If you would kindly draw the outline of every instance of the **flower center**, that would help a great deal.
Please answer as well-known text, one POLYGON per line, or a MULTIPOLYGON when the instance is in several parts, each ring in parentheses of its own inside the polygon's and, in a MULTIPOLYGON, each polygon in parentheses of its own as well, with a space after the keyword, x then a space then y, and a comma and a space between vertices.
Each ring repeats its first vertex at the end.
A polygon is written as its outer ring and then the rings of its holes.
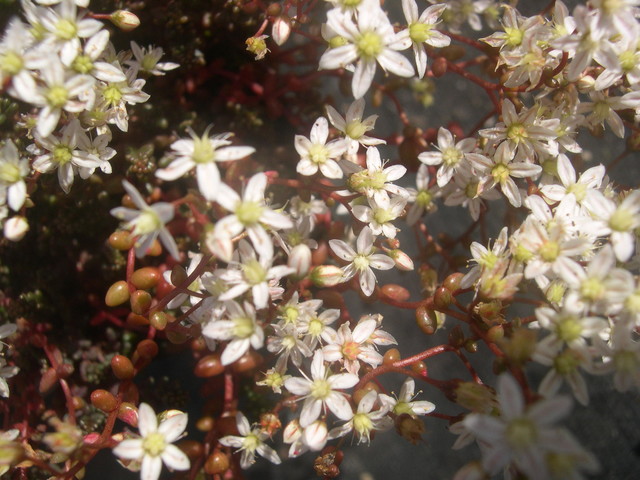
POLYGON ((530 419, 523 417, 512 420, 506 428, 506 440, 514 449, 523 449, 533 444, 537 438, 537 429, 535 424, 530 419))
POLYGON ((595 117, 601 121, 605 119, 609 116, 610 111, 610 107, 606 101, 599 101, 594 104, 593 110, 595 117))
POLYGON ((328 381, 324 379, 315 380, 311 386, 311 396, 318 399, 323 400, 327 398, 331 392, 331 387, 328 381))
POLYGON ((238 219, 244 226, 250 226, 256 224, 260 218, 262 214, 263 208, 259 203, 251 201, 244 201, 239 204, 235 212, 238 219))
POLYGON ((349 360, 356 360, 360 352, 360 347, 358 343, 353 341, 345 343, 342 347, 342 353, 344 357, 349 360))
POLYGON ((363 33, 357 40, 356 45, 360 57, 369 60, 375 59, 383 50, 383 43, 381 37, 376 32, 371 31, 363 33))
POLYGON ((580 291, 582 297, 587 300, 592 302, 598 300, 602 298, 606 291, 605 286, 601 280, 596 278, 590 278, 581 284, 580 291))
POLYGON ((346 124, 345 130, 345 134, 349 137, 355 140, 359 139, 366 133, 367 129, 365 125, 359 120, 353 120, 346 124))
POLYGON ((250 452, 255 452, 256 449, 260 446, 261 442, 257 435, 251 433, 245 437, 243 441, 243 445, 242 448, 247 451, 250 452))
POLYGON ((430 206, 432 202, 433 196, 430 191, 424 190, 418 193, 416 197, 416 203, 420 206, 424 208, 426 208, 430 206))
POLYGON ((431 30, 433 25, 422 23, 414 23, 409 26, 409 36, 413 42, 419 44, 424 42, 429 39, 432 35, 431 30))
POLYGON ((366 255, 361 254, 359 254, 354 258, 353 263, 356 269, 360 272, 364 271, 365 270, 369 267, 369 260, 366 255))
POLYGON ((582 332, 582 327, 576 316, 568 315, 559 319, 555 326, 555 332, 558 338, 563 341, 567 343, 577 340, 580 336, 582 332))
POLYGON ((282 338, 282 346, 283 346, 285 350, 289 351, 293 349, 296 345, 296 339, 293 335, 288 335, 282 338))
POLYGON ((285 307, 282 313, 282 317, 285 321, 285 323, 294 324, 296 324, 299 317, 300 312, 299 312, 298 308, 297 308, 293 306, 289 306, 285 307))
POLYGON ((89 74, 93 70, 94 66, 92 61, 90 57, 86 55, 78 55, 74 61, 72 67, 76 72, 83 74, 89 74))
POLYGON ((523 31, 517 28, 505 27, 505 45, 509 47, 516 47, 521 45, 523 39, 524 33, 523 31))
POLYGON ((576 183, 572 185, 570 185, 567 189, 567 193, 572 193, 575 197, 578 202, 579 202, 583 201, 586 196, 587 188, 584 184, 576 183))
POLYGON ((22 177, 18 166, 10 163, 2 163, 0 166, 0 179, 3 183, 12 184, 20 181, 22 177))
POLYGON ((66 40, 70 40, 76 36, 78 30, 76 25, 73 21, 66 19, 60 19, 55 26, 55 34, 59 39, 66 40))
POLYGON ((553 364, 556 371, 561 375, 566 376, 571 374, 575 372, 580 363, 579 355, 572 350, 566 350, 558 355, 554 360, 553 364))
POLYGON ((396 218, 392 211, 382 208, 374 209, 373 214, 373 220, 378 224, 382 225, 391 221, 396 218))
POLYGON ((447 147, 442 150, 442 158, 445 165, 451 166, 455 165, 459 163, 463 156, 462 152, 458 149, 454 147, 447 147))
POLYGON ((160 230, 162 226, 162 222, 159 217, 155 211, 151 209, 147 209, 142 212, 135 222, 134 235, 145 235, 155 231, 160 230))
POLYGON ((501 163, 497 163, 492 169, 491 173, 493 178, 496 183, 502 184, 508 179, 510 175, 510 171, 508 167, 501 163))
POLYGON ((508 139, 517 144, 518 143, 525 140, 528 135, 525 126, 520 123, 514 123, 508 127, 506 134, 508 139))
POLYGON ((632 213, 628 210, 624 208, 618 208, 611 216, 609 219, 609 227, 613 230, 619 232, 626 232, 632 229, 634 224, 634 217, 632 213))
POLYGON ((250 285, 257 285, 263 283, 267 280, 267 273, 264 268, 259 262, 258 260, 252 259, 243 264, 242 267, 243 273, 246 280, 250 285))
POLYGON ((406 402, 398 401, 394 407, 393 409, 393 413, 394 413, 399 416, 399 415, 406 414, 413 416, 414 416, 414 414, 413 410, 408 402, 406 402))
POLYGON ((626 51, 619 55, 619 59, 621 66, 622 70, 626 73, 628 73, 634 69, 637 65, 635 51, 626 51))
POLYGON ((233 335, 238 338, 244 339, 250 337, 254 333, 255 327, 254 323, 252 319, 247 317, 233 318, 233 335))
POLYGON ((142 70, 147 71, 152 71, 156 66, 158 62, 158 59, 153 55, 149 53, 145 55, 144 56, 142 60, 141 65, 142 70))
POLYGON ((324 328, 324 325, 321 320, 317 318, 313 318, 309 323, 308 328, 308 333, 313 336, 315 337, 319 336, 322 332, 324 328))
POLYGON ((515 249, 514 256, 517 262, 522 263, 527 262, 533 258, 533 253, 521 244, 518 244, 515 249))
POLYGON ((488 251, 478 259, 478 264, 484 267, 491 271, 496 264, 498 260, 498 256, 491 252, 492 251, 488 251))
POLYGON ((192 157, 192 160, 196 163, 202 164, 211 162, 215 160, 215 151, 211 144, 211 142, 206 135, 201 138, 197 137, 193 139, 194 145, 194 149, 192 157))
POLYGON ((466 197, 470 199, 476 198, 478 195, 479 186, 479 182, 473 182, 473 181, 468 183, 465 187, 464 192, 466 197))
POLYGON ((12 51, 8 51, 3 55, 0 56, 0 70, 11 76, 17 74, 22 70, 24 63, 21 56, 12 51))
POLYGON ((63 165, 69 162, 72 158, 72 154, 70 146, 60 144, 55 146, 52 152, 53 156, 53 160, 60 165, 63 165))
POLYGON ((309 150, 308 155, 311 161, 315 164, 322 164, 326 162, 329 156, 329 152, 327 148, 323 145, 317 144, 313 144, 309 150))
POLYGON ((163 453, 166 447, 166 444, 164 435, 158 432, 149 433, 143 440, 142 446, 145 453, 153 457, 158 456, 163 453))
POLYGON ((63 86, 57 85, 53 86, 46 92, 45 97, 48 103, 51 107, 56 109, 62 107, 66 104, 68 97, 68 90, 63 86))
POLYGON ((122 92, 118 86, 113 84, 106 87, 103 92, 103 96, 109 105, 116 105, 121 101, 122 97, 122 92))
POLYGON ((640 290, 636 290, 626 299, 624 304, 626 309, 633 313, 637 313, 640 312, 640 290))
POLYGON ((546 262, 551 262, 555 261, 558 257, 560 252, 560 247, 558 243, 554 241, 547 241, 540 247, 539 254, 542 259, 546 262))
POLYGON ((353 423, 354 429, 361 435, 359 436, 364 436, 368 437, 369 432, 373 429, 373 423, 369 417, 367 413, 361 412, 355 414, 353 418, 353 423))

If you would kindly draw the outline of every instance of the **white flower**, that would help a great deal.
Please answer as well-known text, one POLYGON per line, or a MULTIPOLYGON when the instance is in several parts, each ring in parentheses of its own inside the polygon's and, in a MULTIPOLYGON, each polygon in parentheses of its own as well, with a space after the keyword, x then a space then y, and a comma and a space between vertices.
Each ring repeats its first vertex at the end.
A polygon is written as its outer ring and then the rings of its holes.
POLYGON ((190 469, 190 462, 188 458, 179 448, 171 444, 181 437, 187 425, 187 414, 181 413, 171 416, 162 421, 159 425, 155 412, 147 403, 141 403, 138 412, 138 429, 142 438, 122 440, 113 450, 114 455, 126 460, 136 460, 141 461, 141 480, 156 480, 160 475, 163 463, 172 469, 182 471, 190 469))
POLYGON ((16 366, 7 366, 4 358, 0 357, 0 397, 8 398, 10 394, 9 387, 6 379, 15 376, 19 372, 19 368, 16 366))
POLYGON ((41 75, 45 85, 37 85, 32 75, 18 75, 13 80, 13 88, 19 99, 37 106, 42 107, 38 115, 37 132, 40 136, 45 137, 51 134, 57 125, 63 110, 72 113, 78 113, 93 106, 80 97, 94 87, 95 79, 88 75, 70 75, 59 60, 53 60, 41 68, 41 75))
POLYGON ((329 362, 341 361, 346 371, 353 374, 357 374, 360 368, 360 360, 368 364, 374 368, 382 363, 383 357, 372 346, 367 344, 368 340, 377 328, 377 324, 376 320, 371 318, 358 322, 352 333, 349 322, 344 323, 338 328, 336 336, 322 348, 324 359, 329 362))
POLYGON ((569 158, 564 154, 560 154, 557 159, 557 175, 562 185, 552 184, 543 185, 539 191, 547 198, 555 202, 561 201, 567 195, 573 195, 577 203, 581 204, 590 193, 592 191, 600 187, 606 172, 604 165, 600 165, 587 169, 581 174, 579 178, 576 178, 576 172, 569 158))
POLYGON ((532 480, 545 480, 549 478, 548 468, 545 461, 545 454, 549 452, 563 451, 563 437, 559 428, 552 428, 555 422, 568 414, 571 409, 571 400, 567 397, 555 397, 539 401, 527 408, 523 395, 517 382, 508 374, 504 374, 498 378, 498 397, 500 405, 500 417, 476 413, 469 414, 463 421, 465 426, 482 442, 483 447, 482 464, 490 475, 494 475, 511 463, 532 480))
POLYGON ((252 428, 247 419, 240 411, 236 415, 237 428, 241 436, 233 436, 231 435, 220 438, 219 442, 223 445, 230 447, 237 448, 242 452, 240 464, 243 469, 249 468, 255 461, 255 454, 257 453, 276 465, 282 463, 276 452, 263 442, 268 438, 269 434, 258 427, 252 428))
POLYGON ((257 258, 255 252, 246 240, 241 240, 239 244, 239 263, 234 260, 230 261, 230 267, 238 266, 240 268, 228 268, 220 277, 230 288, 219 297, 220 300, 229 300, 238 297, 251 289, 254 305, 259 309, 266 308, 269 302, 270 286, 281 278, 294 272, 293 268, 283 265, 272 266, 273 258, 263 255, 257 258))
POLYGON ((207 243, 212 252, 225 261, 230 262, 233 251, 233 238, 246 230, 253 246, 260 256, 269 259, 273 257, 273 243, 263 224, 276 229, 285 229, 294 227, 292 221, 284 214, 275 212, 266 206, 264 195, 267 184, 267 176, 263 173, 259 173, 251 177, 244 191, 242 198, 232 189, 225 184, 221 183, 217 201, 220 205, 232 213, 216 222, 212 235, 207 239, 207 243))
POLYGON ((372 412, 373 407, 377 400, 378 394, 374 389, 362 397, 358 405, 357 410, 352 416, 347 423, 339 427, 332 429, 329 433, 329 439, 339 438, 352 431, 356 432, 358 439, 358 443, 370 443, 370 436, 372 431, 377 430, 389 430, 393 425, 393 421, 388 415, 388 408, 384 403, 379 409, 372 412))
POLYGON ((335 8, 327 13, 327 25, 346 40, 347 44, 334 48, 330 48, 320 57, 319 69, 330 69, 343 68, 352 64, 357 61, 352 81, 352 88, 353 94, 356 99, 362 98, 369 89, 372 83, 376 68, 376 62, 380 64, 382 68, 403 77, 411 77, 416 73, 408 60, 396 51, 407 49, 411 42, 407 36, 401 36, 396 34, 387 16, 380 7, 378 0, 362 2, 357 9, 357 20, 355 24, 350 13, 335 8))
POLYGON ((385 168, 385 162, 382 161, 379 151, 376 147, 368 147, 366 155, 366 169, 353 165, 355 172, 351 174, 347 182, 348 187, 352 190, 380 201, 384 198, 388 198, 389 193, 408 197, 407 190, 392 183, 405 175, 407 168, 401 165, 393 165, 385 168))
POLYGON ((314 175, 319 170, 326 178, 342 178, 343 173, 338 165, 337 161, 342 154, 347 150, 348 143, 346 139, 333 140, 327 144, 329 132, 327 119, 324 117, 319 117, 314 124, 311 130, 309 139, 301 135, 296 135, 294 145, 297 152, 301 157, 297 165, 297 172, 306 176, 314 175))
POLYGON ((299 456, 308 450, 315 451, 322 450, 326 444, 328 437, 328 431, 326 423, 321 420, 317 420, 307 427, 302 429, 298 420, 294 419, 286 426, 283 432, 283 439, 284 443, 291 444, 289 451, 289 457, 294 458, 299 456))
POLYGON ((416 177, 416 189, 408 189, 409 195, 408 202, 412 204, 407 214, 406 219, 408 225, 413 226, 425 212, 431 212, 435 211, 437 207, 434 201, 436 197, 440 194, 440 189, 435 185, 430 187, 430 178, 428 166, 423 163, 418 169, 416 177))
POLYGON ((357 272, 359 275, 359 282, 362 292, 367 296, 371 296, 374 290, 377 281, 372 269, 387 270, 393 268, 394 264, 393 260, 386 255, 373 253, 377 250, 373 244, 374 237, 369 227, 364 227, 357 238, 356 244, 357 252, 350 246, 342 240, 334 239, 329 241, 330 247, 338 257, 345 261, 350 262, 343 270, 343 281, 350 280, 357 272))
POLYGON ((336 109, 329 105, 326 106, 328 119, 334 127, 345 135, 348 145, 347 152, 350 157, 356 154, 360 145, 369 146, 384 144, 385 140, 367 136, 366 133, 374 128, 378 115, 370 115, 366 119, 362 120, 364 112, 365 103, 364 99, 359 99, 350 104, 344 118, 338 113, 336 109))
POLYGON ((415 401, 415 381, 409 377, 404 381, 397 399, 385 394, 380 394, 379 399, 382 404, 386 406, 389 411, 397 415, 407 414, 413 417, 427 414, 431 412, 435 409, 435 405, 431 402, 425 400, 421 401, 415 401))
POLYGON ((126 80, 126 76, 119 65, 112 64, 100 59, 109 42, 109 32, 106 30, 102 30, 97 33, 87 40, 82 51, 71 61, 65 65, 80 74, 89 74, 100 80, 107 82, 121 82, 126 80))
POLYGON ((26 186, 24 179, 29 173, 30 169, 28 160, 20 157, 19 153, 15 145, 11 140, 7 140, 0 151, 0 188, 7 188, 7 203, 12 210, 17 211, 22 207, 26 199, 26 186))
POLYGON ((476 141, 472 138, 464 139, 456 143, 453 134, 447 129, 440 127, 437 138, 438 144, 436 147, 440 152, 424 152, 419 154, 418 158, 422 163, 432 166, 441 165, 437 172, 437 182, 440 187, 444 187, 463 164, 465 154, 472 152, 475 147, 476 141))
POLYGON ((78 120, 74 120, 61 130, 63 135, 59 138, 53 135, 43 137, 37 130, 34 134, 37 144, 49 153, 42 153, 39 149, 33 148, 34 153, 41 153, 35 159, 32 166, 34 170, 43 173, 47 173, 57 169, 59 183, 65 194, 70 191, 76 173, 84 174, 102 165, 102 161, 96 156, 79 148, 79 138, 84 134, 78 120))
POLYGON ((157 76, 165 75, 165 72, 178 68, 179 64, 171 62, 165 62, 159 63, 159 61, 163 55, 163 49, 160 47, 156 47, 150 46, 147 48, 140 47, 135 41, 131 41, 130 44, 135 60, 130 60, 125 63, 134 69, 137 75, 138 72, 142 72, 157 76))
POLYGON ((358 376, 350 373, 332 374, 328 367, 324 365, 324 358, 321 350, 316 350, 310 368, 311 380, 303 373, 304 378, 296 377, 289 378, 285 382, 285 387, 292 393, 305 399, 300 415, 300 425, 305 428, 313 423, 319 416, 323 407, 327 408, 342 420, 348 420, 352 415, 352 409, 345 395, 337 390, 350 388, 358 383, 358 376))
POLYGON ((402 6, 404 15, 408 25, 407 34, 411 41, 416 63, 417 71, 419 78, 423 78, 427 65, 427 55, 424 44, 438 48, 447 47, 450 43, 450 38, 433 29, 439 22, 439 17, 446 8, 446 4, 443 3, 431 6, 424 10, 422 14, 418 15, 418 8, 415 0, 402 0, 402 6))
POLYGON ((136 255, 140 258, 144 256, 158 236, 167 250, 177 261, 181 258, 175 241, 167 229, 165 225, 173 219, 174 213, 174 208, 172 204, 164 202, 158 202, 150 206, 146 203, 137 189, 127 181, 123 179, 123 186, 138 210, 122 207, 117 207, 111 210, 110 214, 121 220, 126 221, 125 228, 132 229, 132 233, 136 238, 136 255))
POLYGON ((264 333, 261 327, 256 321, 255 310, 250 303, 244 301, 244 310, 236 301, 226 301, 225 306, 227 311, 223 319, 210 322, 202 329, 203 336, 216 340, 226 341, 230 340, 221 356, 221 364, 226 365, 232 364, 248 351, 250 347, 257 349, 262 348, 264 341, 264 333))
POLYGON ((209 201, 215 201, 219 193, 220 181, 220 174, 216 162, 232 161, 241 159, 255 152, 254 147, 238 146, 230 146, 232 133, 224 133, 209 137, 210 126, 206 129, 202 137, 198 137, 189 126, 187 130, 192 139, 180 139, 171 145, 176 157, 167 168, 156 170, 156 176, 163 180, 169 181, 178 179, 194 168, 196 168, 198 187, 203 196, 209 201))

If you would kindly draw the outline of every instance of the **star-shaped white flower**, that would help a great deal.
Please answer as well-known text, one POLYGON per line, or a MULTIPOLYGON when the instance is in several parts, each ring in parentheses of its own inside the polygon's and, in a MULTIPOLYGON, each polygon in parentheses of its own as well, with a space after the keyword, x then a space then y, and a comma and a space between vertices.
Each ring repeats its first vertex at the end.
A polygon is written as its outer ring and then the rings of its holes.
POLYGON ((28 174, 30 169, 28 160, 21 158, 15 144, 8 139, 0 151, 0 188, 7 188, 7 203, 12 210, 17 211, 21 208, 26 199, 26 184, 24 179, 28 174))
POLYGON ((181 258, 175 241, 167 229, 165 225, 173 219, 174 213, 174 208, 172 204, 165 202, 158 202, 150 206, 146 203, 137 189, 127 181, 123 179, 123 186, 138 210, 122 207, 116 207, 109 212, 120 220, 126 221, 125 228, 132 229, 132 233, 136 238, 136 256, 143 257, 149 249, 154 240, 159 237, 166 249, 177 261, 181 258))
POLYGON ((240 464, 243 469, 249 468, 255 461, 255 454, 257 453, 271 462, 275 464, 280 464, 281 460, 275 451, 263 442, 268 438, 269 434, 258 427, 252 428, 247 419, 240 411, 236 415, 237 426, 240 436, 235 436, 231 435, 220 438, 219 442, 223 445, 230 447, 238 448, 242 452, 240 464))
POLYGON ((310 367, 311 379, 303 374, 303 378, 293 377, 286 380, 285 385, 288 391, 305 399, 300 415, 300 425, 305 428, 313 423, 319 416, 323 406, 327 408, 342 420, 348 420, 352 415, 352 409, 345 395, 337 390, 350 388, 358 383, 358 376, 350 373, 332 374, 330 370, 324 363, 324 357, 321 350, 316 350, 310 367))
POLYGON ((346 40, 347 44, 333 48, 329 48, 320 59, 319 69, 334 69, 347 67, 357 61, 352 80, 352 88, 353 94, 356 99, 362 98, 369 89, 373 81, 377 62, 385 70, 403 77, 411 77, 416 73, 409 61, 397 51, 407 49, 412 44, 408 36, 396 35, 387 15, 381 9, 377 0, 362 2, 357 9, 356 22, 352 19, 352 14, 335 8, 327 13, 327 25, 335 32, 346 40))
POLYGON ((299 134, 295 136, 295 148, 301 158, 297 165, 297 172, 306 176, 314 175, 319 170, 325 177, 335 179, 342 178, 343 173, 337 162, 340 157, 347 149, 348 143, 346 139, 333 140, 327 143, 329 132, 327 119, 324 117, 319 117, 315 122, 311 130, 309 139, 299 134))
POLYGON ((171 444, 181 437, 187 425, 188 416, 184 412, 171 416, 159 424, 154 410, 147 403, 142 403, 139 408, 138 415, 138 427, 141 438, 123 440, 112 450, 115 455, 126 460, 136 460, 141 461, 141 480, 156 480, 160 475, 163 463, 172 469, 181 471, 190 469, 190 462, 187 456, 179 448, 171 444))
POLYGON ((253 147, 241 146, 230 146, 232 133, 225 133, 209 136, 210 126, 206 129, 202 137, 198 137, 189 126, 187 130, 192 139, 181 139, 175 142, 171 146, 176 157, 167 167, 156 171, 156 176, 162 180, 169 181, 178 179, 194 168, 196 169, 197 182, 199 190, 208 201, 215 201, 219 194, 220 180, 220 174, 216 162, 235 161, 246 157, 256 151, 253 147))
POLYGON ((373 292, 377 281, 372 269, 388 270, 394 267, 394 261, 386 255, 373 253, 377 250, 373 244, 374 238, 370 228, 365 226, 357 238, 356 244, 357 252, 350 246, 342 240, 334 239, 329 241, 330 247, 338 257, 345 261, 350 262, 343 270, 343 281, 350 280, 357 272, 359 275, 359 283, 362 291, 366 296, 370 296, 373 292))

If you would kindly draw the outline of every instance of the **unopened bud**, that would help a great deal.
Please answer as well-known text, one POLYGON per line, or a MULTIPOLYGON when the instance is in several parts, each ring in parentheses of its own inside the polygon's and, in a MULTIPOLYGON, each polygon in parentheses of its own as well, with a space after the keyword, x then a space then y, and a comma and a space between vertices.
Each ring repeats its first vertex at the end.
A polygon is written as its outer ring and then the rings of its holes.
POLYGON ((98 389, 93 391, 90 397, 92 405, 100 410, 108 413, 114 410, 117 406, 117 400, 114 395, 107 391, 102 389, 98 389))
POLYGON ((387 251, 387 253, 393 260, 397 268, 402 271, 411 271, 415 268, 413 262, 409 256, 403 251, 398 249, 387 251))
POLYGON ((112 307, 117 306, 122 304, 129 300, 130 296, 128 285, 126 281, 118 281, 111 285, 107 292, 105 296, 105 305, 112 307))
POLYGON ((121 380, 129 380, 133 378, 135 374, 135 371, 133 365, 130 360, 126 356, 120 355, 114 355, 111 360, 111 366, 114 373, 117 378, 121 380))
POLYGON ((229 458, 227 454, 221 451, 216 449, 207 459, 205 462, 204 469, 207 474, 212 475, 220 475, 228 470, 230 465, 229 458))
POLYGON ((272 31, 272 36, 275 43, 280 46, 284 44, 288 39, 290 35, 291 29, 291 19, 285 15, 277 17, 273 24, 272 31))
POLYGON ((216 353, 208 355, 200 359, 195 367, 194 372, 195 376, 202 378, 204 378, 216 376, 224 372, 225 368, 222 364, 220 360, 220 355, 216 353))
POLYGON ((402 302, 406 302, 410 297, 410 292, 405 288, 399 285, 395 284, 386 284, 381 287, 382 293, 388 297, 396 301, 402 302))
POLYGON ((27 221, 24 217, 20 216, 15 216, 5 221, 4 228, 4 235, 8 240, 16 242, 21 240, 25 235, 29 229, 29 226, 27 221))
POLYGON ((326 423, 321 420, 317 420, 303 430, 303 443, 308 446, 311 451, 318 451, 325 447, 328 437, 328 431, 326 423))
POLYGON ((146 313, 150 306, 152 301, 152 298, 148 291, 142 290, 137 290, 131 294, 130 299, 130 304, 132 312, 139 315, 146 313))
POLYGON ((288 267, 295 269, 295 275, 299 278, 303 278, 308 273, 311 266, 312 254, 310 248, 305 244, 299 244, 292 249, 288 260, 288 267))
POLYGON ((343 277, 343 271, 339 267, 332 265, 321 265, 313 268, 310 274, 310 278, 313 284, 318 287, 331 287, 336 285, 342 281, 343 277))
POLYGON ((132 31, 140 25, 140 21, 138 17, 134 13, 127 10, 117 10, 111 14, 110 19, 113 24, 119 28, 124 31, 132 31))
POLYGON ((136 288, 146 290, 150 289, 156 286, 160 280, 161 275, 158 269, 153 267, 145 267, 134 271, 131 277, 131 282, 136 288))

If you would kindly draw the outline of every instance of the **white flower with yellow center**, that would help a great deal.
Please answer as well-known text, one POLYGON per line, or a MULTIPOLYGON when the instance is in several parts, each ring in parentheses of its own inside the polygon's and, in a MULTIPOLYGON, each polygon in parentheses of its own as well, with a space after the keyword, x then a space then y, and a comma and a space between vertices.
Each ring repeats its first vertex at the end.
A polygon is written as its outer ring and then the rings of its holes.
POLYGON ((310 367, 311 380, 303 372, 303 378, 297 377, 290 378, 285 381, 285 386, 288 391, 305 399, 300 415, 300 425, 305 428, 313 423, 320 415, 322 408, 327 408, 342 420, 348 420, 352 415, 352 409, 345 395, 337 390, 351 388, 359 381, 358 376, 350 373, 332 374, 329 368, 324 363, 324 357, 321 350, 316 350, 310 367))
POLYGON ((333 140, 327 143, 329 132, 327 119, 324 117, 319 117, 315 122, 311 130, 309 139, 301 135, 296 135, 294 145, 297 152, 301 158, 297 165, 297 172, 303 175, 308 176, 316 174, 319 170, 325 177, 335 179, 342 178, 343 173, 337 162, 342 154, 347 150, 348 143, 346 139, 333 140))
POLYGON ((223 319, 210 322, 202 328, 202 335, 214 340, 229 341, 224 351, 221 356, 221 364, 228 365, 233 363, 248 351, 250 347, 257 349, 261 348, 264 343, 264 333, 261 326, 256 322, 255 309, 250 303, 244 302, 244 310, 237 302, 231 301, 225 302, 226 313, 223 319))
POLYGON ((550 478, 545 454, 564 451, 564 431, 553 424, 561 418, 566 416, 571 410, 572 403, 569 397, 554 397, 541 400, 529 406, 525 405, 525 400, 519 385, 510 375, 504 374, 498 378, 498 397, 501 413, 499 417, 477 413, 469 414, 463 421, 464 426, 473 433, 483 446, 482 465, 490 475, 494 475, 511 464, 532 480, 542 480, 550 478))
POLYGON ((325 360, 329 362, 341 361, 346 371, 353 374, 357 374, 360 368, 360 360, 374 368, 382 363, 383 358, 381 354, 376 351, 372 345, 367 343, 378 326, 375 318, 369 318, 361 321, 357 324, 352 333, 349 322, 343 323, 337 331, 336 335, 329 344, 325 345, 322 350, 325 360))
POLYGON ((138 427, 141 438, 123 440, 113 450, 114 454, 124 460, 136 460, 141 462, 141 480, 156 480, 160 475, 163 463, 171 469, 183 471, 190 469, 190 462, 188 458, 179 448, 172 444, 181 437, 187 425, 188 416, 184 412, 169 416, 158 425, 158 420, 154 411, 147 403, 141 403, 138 412, 138 427))
POLYGON ((233 189, 221 182, 216 200, 221 206, 232 213, 216 222, 213 232, 207 239, 207 245, 213 253, 226 262, 231 261, 233 250, 233 238, 246 230, 253 246, 261 258, 271 259, 273 255, 273 243, 263 224, 276 230, 292 228, 293 224, 289 217, 271 209, 266 205, 264 196, 267 184, 267 176, 263 173, 259 173, 251 177, 245 188, 242 198, 233 189))
POLYGON ((357 7, 357 20, 354 24, 351 13, 336 9, 329 11, 327 15, 327 25, 340 36, 345 39, 346 44, 335 48, 329 48, 320 59, 319 69, 334 69, 347 67, 357 61, 353 75, 352 86, 353 95, 357 99, 362 98, 369 89, 373 81, 377 62, 385 70, 402 77, 411 77, 416 73, 408 60, 397 51, 409 48, 411 41, 407 36, 401 36, 396 34, 387 16, 382 10, 377 0, 365 0, 357 7))
POLYGON ((164 76, 166 72, 177 68, 181 65, 171 62, 159 62, 164 53, 162 48, 150 46, 148 48, 140 47, 135 41, 131 41, 130 44, 135 60, 130 60, 125 63, 136 71, 136 73, 141 72, 157 76, 164 76))
POLYGON ((330 240, 329 244, 334 253, 340 258, 349 263, 343 270, 343 276, 342 281, 344 282, 354 277, 356 273, 359 275, 359 282, 362 292, 367 296, 371 296, 375 288, 377 281, 372 269, 388 270, 394 267, 395 263, 391 258, 383 254, 375 254, 376 249, 373 244, 374 238, 370 228, 365 226, 357 238, 356 246, 357 251, 342 240, 334 239, 330 240))
POLYGON ((270 447, 264 443, 269 436, 267 432, 257 427, 252 428, 247 419, 240 411, 236 415, 237 426, 240 436, 229 435, 219 439, 220 444, 230 447, 238 448, 241 454, 240 466, 244 469, 249 468, 255 461, 255 455, 257 453, 271 462, 275 464, 280 464, 281 460, 275 451, 270 447))
POLYGON ((418 401, 414 400, 417 395, 415 392, 415 381, 411 378, 407 378, 403 384, 397 399, 385 394, 379 394, 379 401, 386 406, 388 410, 397 415, 407 414, 413 417, 418 416, 425 415, 431 412, 435 409, 435 405, 431 402, 424 400, 418 401))
POLYGON ((454 174, 465 164, 465 154, 472 152, 475 147, 476 141, 472 138, 464 139, 455 143, 455 138, 450 131, 440 126, 437 138, 437 147, 438 152, 423 152, 418 155, 418 159, 426 165, 432 166, 441 165, 437 172, 437 184, 441 187, 449 183, 454 174))
POLYGON ((29 173, 30 169, 28 160, 19 157, 19 153, 15 145, 11 140, 8 139, 0 151, 0 188, 7 188, 7 203, 12 210, 17 211, 21 208, 25 201, 26 197, 26 185, 24 179, 29 173))
POLYGON ((373 390, 363 396, 359 403, 356 411, 346 424, 335 428, 330 431, 328 438, 333 439, 341 437, 353 430, 358 438, 358 443, 370 443, 371 432, 375 430, 389 430, 393 425, 393 421, 388 415, 388 407, 383 403, 378 410, 372 411, 378 397, 378 393, 373 390))
POLYGON ((132 230, 132 236, 137 237, 135 246, 136 250, 136 256, 143 257, 151 246, 158 236, 166 249, 177 261, 181 258, 175 241, 167 229, 165 225, 173 219, 174 213, 174 208, 172 204, 164 202, 159 202, 150 206, 146 203, 137 189, 127 181, 123 179, 123 186, 138 210, 122 207, 117 207, 111 210, 110 214, 123 221, 126 221, 125 228, 132 230))
POLYGON ((176 157, 167 167, 156 171, 156 176, 161 179, 167 181, 175 180, 182 177, 191 170, 195 168, 196 172, 198 187, 203 196, 209 201, 215 201, 219 193, 220 181, 220 174, 216 162, 223 162, 239 160, 248 156, 255 152, 254 147, 240 146, 231 146, 232 133, 225 133, 209 136, 210 125, 200 138, 189 126, 187 130, 192 139, 181 139, 175 142, 171 146, 176 157))
POLYGON ((365 134, 374 128, 378 115, 370 115, 363 120, 365 101, 361 98, 350 104, 344 117, 338 113, 336 109, 329 105, 326 108, 329 121, 336 129, 343 133, 348 143, 347 154, 349 158, 354 156, 357 152, 360 145, 365 146, 370 146, 383 144, 387 141, 369 136, 365 134))

